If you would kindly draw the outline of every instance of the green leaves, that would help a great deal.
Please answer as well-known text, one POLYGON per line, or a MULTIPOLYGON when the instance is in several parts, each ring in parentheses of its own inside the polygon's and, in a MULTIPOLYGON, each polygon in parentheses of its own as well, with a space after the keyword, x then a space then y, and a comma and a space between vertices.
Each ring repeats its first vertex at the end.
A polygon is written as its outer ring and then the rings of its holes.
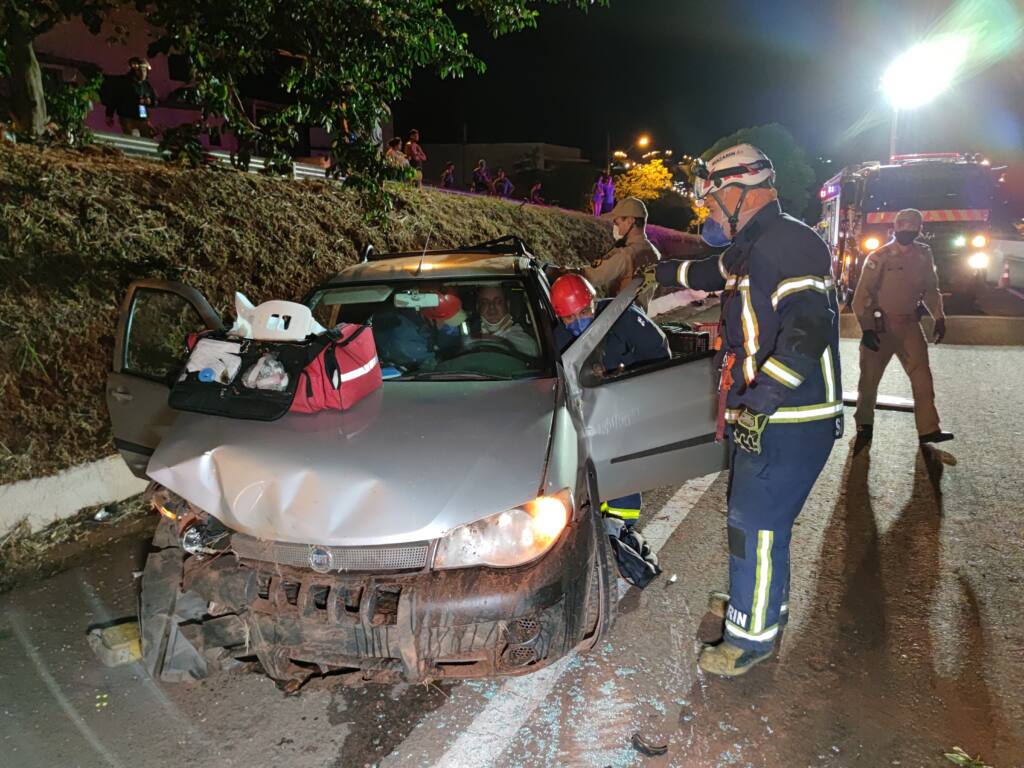
POLYGON ((945 758, 955 765, 967 768, 992 768, 982 761, 980 757, 972 758, 959 746, 955 746, 952 753, 944 753, 945 758))

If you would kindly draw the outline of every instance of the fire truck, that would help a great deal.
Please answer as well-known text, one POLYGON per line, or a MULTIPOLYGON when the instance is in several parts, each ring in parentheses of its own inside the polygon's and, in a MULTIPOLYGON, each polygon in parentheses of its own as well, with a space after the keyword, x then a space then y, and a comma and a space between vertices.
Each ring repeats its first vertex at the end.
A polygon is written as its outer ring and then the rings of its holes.
POLYGON ((923 237, 932 249, 942 287, 950 288, 984 274, 991 260, 988 248, 991 236, 993 211, 1002 205, 1001 194, 1002 168, 994 168, 981 156, 955 153, 893 155, 887 164, 875 161, 845 167, 821 187, 822 219, 818 228, 833 252, 833 271, 844 299, 850 300, 866 256, 890 239, 896 213, 903 208, 917 208, 924 216, 923 237))

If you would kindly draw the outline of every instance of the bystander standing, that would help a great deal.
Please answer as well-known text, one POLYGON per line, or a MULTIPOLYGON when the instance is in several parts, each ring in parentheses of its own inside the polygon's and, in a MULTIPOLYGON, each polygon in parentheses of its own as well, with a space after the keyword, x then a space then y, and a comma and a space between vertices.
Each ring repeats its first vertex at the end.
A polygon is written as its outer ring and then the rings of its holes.
POLYGON ((150 120, 152 110, 157 104, 157 95, 148 78, 151 67, 146 58, 134 57, 129 60, 129 72, 122 75, 105 78, 100 94, 101 101, 105 107, 107 125, 113 127, 115 113, 124 134, 152 138, 157 132, 150 120))

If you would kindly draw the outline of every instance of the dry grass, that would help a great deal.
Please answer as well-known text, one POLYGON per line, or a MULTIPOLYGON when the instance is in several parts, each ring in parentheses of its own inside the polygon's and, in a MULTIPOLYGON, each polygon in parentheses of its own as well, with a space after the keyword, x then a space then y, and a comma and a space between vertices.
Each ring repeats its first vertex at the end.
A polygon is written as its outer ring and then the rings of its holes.
POLYGON ((369 226, 356 196, 332 184, 259 177, 223 168, 185 170, 163 164, 126 159, 112 150, 96 148, 81 152, 0 145, 0 484, 47 475, 81 462, 100 458, 112 452, 104 395, 105 376, 110 364, 119 302, 131 280, 150 277, 176 279, 196 287, 223 313, 234 290, 242 290, 254 300, 297 298, 350 261, 367 242, 384 249, 422 248, 429 234, 431 247, 462 245, 513 233, 530 242, 539 258, 573 264, 604 251, 611 243, 608 230, 587 216, 417 188, 395 188, 395 209, 382 226, 369 226))

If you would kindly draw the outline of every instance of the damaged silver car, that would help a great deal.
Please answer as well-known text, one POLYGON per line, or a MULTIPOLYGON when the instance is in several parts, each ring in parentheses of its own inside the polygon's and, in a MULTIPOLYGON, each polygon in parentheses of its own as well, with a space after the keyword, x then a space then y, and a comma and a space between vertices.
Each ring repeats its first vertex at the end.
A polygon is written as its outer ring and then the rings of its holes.
POLYGON ((155 677, 169 681, 197 678, 249 658, 282 685, 294 688, 313 675, 352 674, 366 680, 405 681, 521 674, 540 669, 573 650, 589 650, 610 630, 617 600, 616 573, 599 512, 600 500, 676 483, 724 468, 726 450, 716 442, 713 352, 697 349, 654 364, 604 375, 594 373, 603 337, 637 291, 623 293, 561 356, 552 343, 553 314, 544 266, 514 237, 461 249, 402 254, 373 253, 313 291, 305 301, 325 328, 344 321, 372 327, 385 380, 382 387, 349 410, 287 415, 270 423, 172 411, 167 405, 169 388, 183 365, 185 333, 222 327, 221 319, 198 292, 177 282, 134 282, 121 308, 107 396, 116 446, 136 475, 150 478, 153 503, 162 515, 141 581, 140 617, 145 665, 155 677), (438 293, 458 296, 456 312, 443 318, 438 293))

